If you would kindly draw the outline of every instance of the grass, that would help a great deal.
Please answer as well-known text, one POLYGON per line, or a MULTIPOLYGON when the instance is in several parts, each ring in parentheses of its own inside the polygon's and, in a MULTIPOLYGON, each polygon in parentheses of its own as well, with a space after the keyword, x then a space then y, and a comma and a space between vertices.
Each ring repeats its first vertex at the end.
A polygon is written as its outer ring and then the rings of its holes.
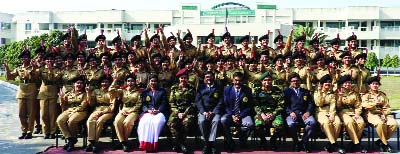
POLYGON ((6 76, 2 75, 0 76, 0 80, 5 81, 15 85, 18 85, 18 79, 12 80, 10 80, 6 81, 5 77, 6 76))
POLYGON ((400 77, 393 76, 385 77, 382 76, 380 90, 384 92, 388 96, 391 108, 393 109, 391 110, 400 110, 400 77))

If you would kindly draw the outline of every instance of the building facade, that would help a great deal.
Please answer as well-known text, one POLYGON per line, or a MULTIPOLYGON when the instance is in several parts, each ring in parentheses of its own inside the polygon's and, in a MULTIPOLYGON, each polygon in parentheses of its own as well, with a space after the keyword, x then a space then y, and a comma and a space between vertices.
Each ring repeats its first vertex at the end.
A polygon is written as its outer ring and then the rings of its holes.
MULTIPOLYGON (((369 6, 358 6, 342 8, 277 8, 277 6, 263 3, 255 3, 255 7, 250 7, 236 3, 229 2, 216 5, 211 8, 203 8, 198 4, 182 4, 179 10, 142 10, 138 11, 118 10, 76 11, 53 12, 45 11, 31 11, 23 13, 14 14, 0 13, 0 45, 14 41, 19 41, 31 36, 47 33, 53 30, 67 31, 70 24, 75 24, 80 34, 85 30, 88 36, 89 46, 95 47, 94 38, 100 34, 101 29, 103 29, 109 43, 117 35, 117 31, 120 31, 122 37, 128 40, 133 36, 141 33, 145 26, 149 26, 149 35, 153 35, 157 28, 163 24, 167 38, 172 31, 175 35, 178 29, 182 30, 182 36, 186 34, 186 29, 190 29, 194 37, 194 42, 200 39, 205 43, 205 37, 215 28, 215 36, 221 36, 225 31, 225 25, 232 36, 236 36, 234 42, 235 44, 239 44, 239 37, 250 33, 256 39, 265 34, 270 30, 270 38, 275 38, 278 28, 284 36, 288 34, 292 25, 309 25, 317 30, 316 32, 328 35, 327 40, 334 38, 338 33, 343 41, 344 40, 354 32, 358 37, 360 47, 367 48, 377 53, 378 58, 382 59, 385 54, 394 55, 400 55, 400 8, 369 6)), ((216 37, 217 45, 221 42, 220 38, 216 37)), ((270 39, 270 45, 274 47, 273 39, 270 39)), ((344 41, 342 46, 346 46, 344 41)))

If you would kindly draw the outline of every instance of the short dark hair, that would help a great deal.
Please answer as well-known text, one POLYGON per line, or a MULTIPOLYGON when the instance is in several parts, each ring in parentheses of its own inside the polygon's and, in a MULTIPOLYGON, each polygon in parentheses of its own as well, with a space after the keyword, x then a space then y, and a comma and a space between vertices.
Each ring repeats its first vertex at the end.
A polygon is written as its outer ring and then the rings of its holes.
POLYGON ((300 76, 298 76, 300 75, 296 73, 292 73, 288 78, 289 83, 290 82, 292 78, 296 78, 296 77, 300 79, 301 80, 300 76))
POLYGON ((238 77, 242 79, 243 79, 243 73, 241 72, 235 72, 233 75, 233 79, 234 77, 238 77))
POLYGON ((206 71, 204 75, 204 76, 208 74, 212 74, 210 75, 214 76, 214 72, 210 71, 206 71))

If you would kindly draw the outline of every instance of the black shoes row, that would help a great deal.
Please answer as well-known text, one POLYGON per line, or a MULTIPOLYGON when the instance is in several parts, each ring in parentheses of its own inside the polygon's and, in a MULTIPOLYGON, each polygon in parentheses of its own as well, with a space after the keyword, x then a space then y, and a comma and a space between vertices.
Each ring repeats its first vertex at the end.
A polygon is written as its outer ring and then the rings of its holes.
POLYGON ((32 139, 32 133, 21 133, 23 134, 19 137, 17 138, 20 139, 32 139))
POLYGON ((64 145, 63 149, 67 151, 68 152, 70 152, 74 150, 74 146, 77 142, 78 141, 77 138, 73 137, 69 137, 71 138, 68 138, 68 143, 64 145))
POLYGON ((382 142, 379 138, 376 142, 375 140, 375 145, 377 145, 378 146, 380 151, 383 152, 387 152, 392 153, 393 151, 392 152, 392 147, 388 144, 386 145, 383 143, 382 142))

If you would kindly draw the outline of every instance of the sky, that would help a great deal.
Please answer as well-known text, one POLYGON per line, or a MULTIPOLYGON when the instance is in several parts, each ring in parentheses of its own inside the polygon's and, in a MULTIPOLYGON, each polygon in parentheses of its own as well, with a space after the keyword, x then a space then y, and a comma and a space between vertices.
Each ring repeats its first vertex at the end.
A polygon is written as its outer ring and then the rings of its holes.
POLYGON ((94 1, 92 0, 2 0, 0 7, 0 12, 14 14, 29 11, 82 11, 105 10, 115 9, 120 10, 178 10, 182 3, 201 3, 201 10, 209 9, 213 6, 225 2, 237 2, 248 6, 254 10, 256 6, 256 2, 260 2, 274 4, 279 8, 337 8, 349 6, 371 6, 394 7, 400 7, 400 0, 301 0, 303 1, 295 0, 256 0, 252 1, 250 0, 146 0, 98 0, 94 1))

